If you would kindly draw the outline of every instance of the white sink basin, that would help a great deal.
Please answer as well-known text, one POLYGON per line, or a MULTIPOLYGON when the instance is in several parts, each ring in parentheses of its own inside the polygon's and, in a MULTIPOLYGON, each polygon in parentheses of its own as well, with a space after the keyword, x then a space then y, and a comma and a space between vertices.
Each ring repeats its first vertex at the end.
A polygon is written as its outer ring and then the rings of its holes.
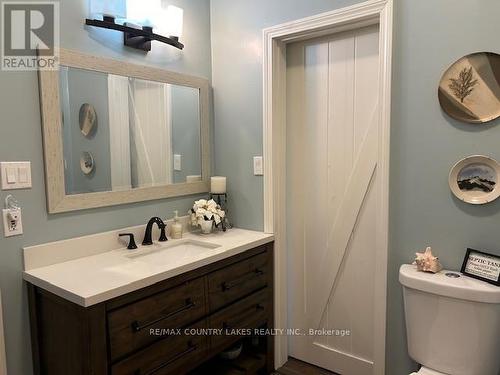
POLYGON ((185 259, 191 259, 208 252, 221 246, 220 245, 207 242, 190 239, 183 239, 179 240, 175 240, 162 243, 155 243, 149 246, 142 246, 126 255, 127 258, 137 261, 142 261, 155 264, 160 263, 167 263, 175 260, 176 263, 185 259))

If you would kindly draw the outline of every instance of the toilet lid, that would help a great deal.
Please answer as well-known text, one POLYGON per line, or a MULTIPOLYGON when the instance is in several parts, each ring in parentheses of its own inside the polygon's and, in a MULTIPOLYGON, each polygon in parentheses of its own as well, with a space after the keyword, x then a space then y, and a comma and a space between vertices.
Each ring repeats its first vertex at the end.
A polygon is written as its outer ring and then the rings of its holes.
POLYGON ((499 304, 500 302, 500 288, 482 281, 474 279, 454 271, 443 270, 435 274, 418 271, 416 266, 405 264, 400 267, 399 280, 403 286, 425 292, 448 297, 470 301, 499 304), (461 276, 457 278, 446 276, 451 273, 461 276))

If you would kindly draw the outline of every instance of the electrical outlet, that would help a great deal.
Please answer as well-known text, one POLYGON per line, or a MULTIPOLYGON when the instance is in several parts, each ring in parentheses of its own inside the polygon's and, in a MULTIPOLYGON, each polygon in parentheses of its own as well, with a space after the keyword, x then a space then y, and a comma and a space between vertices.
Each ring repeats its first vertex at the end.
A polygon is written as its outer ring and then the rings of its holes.
POLYGON ((21 209, 3 209, 2 212, 3 213, 4 233, 5 237, 17 236, 23 234, 22 217, 21 209))

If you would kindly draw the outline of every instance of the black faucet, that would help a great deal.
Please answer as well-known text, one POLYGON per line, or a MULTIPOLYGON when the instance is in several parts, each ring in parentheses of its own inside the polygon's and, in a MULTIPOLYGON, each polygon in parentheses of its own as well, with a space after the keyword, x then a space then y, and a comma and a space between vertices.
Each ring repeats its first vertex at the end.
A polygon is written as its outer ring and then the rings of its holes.
POLYGON ((156 223, 161 231, 161 234, 159 240, 160 242, 164 242, 168 240, 166 236, 165 229, 166 231, 166 226, 162 219, 158 217, 154 217, 149 220, 149 221, 146 227, 144 239, 142 243, 142 245, 151 245, 153 244, 152 237, 152 228, 155 223, 156 223))

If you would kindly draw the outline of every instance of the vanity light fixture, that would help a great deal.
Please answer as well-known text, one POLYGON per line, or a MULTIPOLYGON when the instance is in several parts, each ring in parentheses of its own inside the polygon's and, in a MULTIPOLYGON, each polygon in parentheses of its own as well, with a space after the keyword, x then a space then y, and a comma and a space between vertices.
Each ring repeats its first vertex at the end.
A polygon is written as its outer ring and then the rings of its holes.
POLYGON ((142 50, 147 52, 151 50, 151 41, 155 40, 175 47, 181 50, 185 47, 179 40, 182 32, 183 18, 183 9, 173 6, 169 6, 165 12, 159 12, 166 17, 161 21, 166 23, 168 28, 169 36, 160 35, 153 32, 153 26, 147 25, 141 26, 126 22, 122 24, 115 22, 115 15, 103 14, 103 19, 86 19, 84 24, 91 26, 120 31, 124 33, 124 44, 130 47, 142 50))

